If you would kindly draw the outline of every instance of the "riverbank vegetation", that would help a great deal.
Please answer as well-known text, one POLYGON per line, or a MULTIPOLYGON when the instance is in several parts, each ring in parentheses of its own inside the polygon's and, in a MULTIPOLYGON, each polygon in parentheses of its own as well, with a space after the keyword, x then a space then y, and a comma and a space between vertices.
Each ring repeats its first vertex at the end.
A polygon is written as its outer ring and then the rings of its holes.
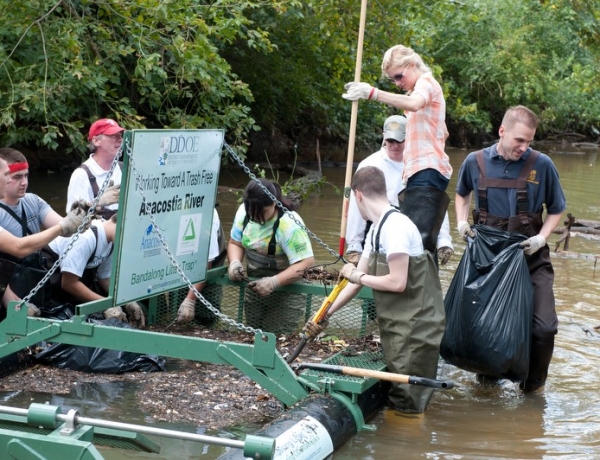
MULTIPOLYGON (((0 25, 0 144, 38 154, 34 158, 50 167, 76 161, 85 153, 87 127, 97 117, 114 117, 126 128, 223 128, 228 142, 242 155, 261 157, 266 153, 273 159, 313 157, 317 144, 326 157, 328 146, 346 146, 351 104, 341 98, 344 83, 354 79, 360 2, 345 0, 229 0, 209 1, 187 0, 23 0, 4 3, 0 25)), ((380 76, 381 57, 386 49, 398 42, 412 47, 425 58, 442 84, 446 95, 450 145, 461 147, 478 146, 494 139, 500 119, 507 106, 524 103, 542 116, 538 136, 548 138, 576 134, 596 143, 600 134, 600 8, 595 0, 482 0, 475 1, 443 0, 435 2, 379 0, 368 4, 361 79, 382 88, 392 88, 380 76)), ((394 111, 379 104, 360 102, 357 146, 374 150, 383 120, 394 111)))

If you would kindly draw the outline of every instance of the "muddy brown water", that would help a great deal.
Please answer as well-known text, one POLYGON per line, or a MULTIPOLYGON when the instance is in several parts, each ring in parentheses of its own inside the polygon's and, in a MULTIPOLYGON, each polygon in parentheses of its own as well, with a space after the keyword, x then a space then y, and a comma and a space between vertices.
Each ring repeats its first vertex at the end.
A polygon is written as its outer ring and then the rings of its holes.
MULTIPOLYGON (((600 398, 598 388, 600 373, 600 331, 593 326, 600 326, 600 268, 592 257, 574 257, 578 254, 600 255, 600 241, 574 235, 570 243, 571 256, 552 255, 556 275, 555 290, 560 325, 548 381, 544 391, 525 397, 510 381, 486 388, 476 382, 474 375, 446 364, 441 367, 441 377, 454 380, 457 388, 436 393, 425 415, 419 420, 405 420, 388 411, 381 411, 371 422, 377 430, 360 432, 333 455, 336 460, 425 459, 581 459, 600 458, 600 398)), ((129 402, 136 388, 116 381, 112 384, 88 385, 74 389, 69 396, 51 396, 38 394, 0 393, 0 404, 26 407, 33 401, 78 408, 83 416, 186 430, 204 434, 235 436, 245 429, 209 433, 202 427, 157 423, 129 402)), ((580 219, 600 220, 600 149, 579 149, 569 145, 539 144, 535 147, 550 154, 558 169, 568 202, 567 211, 580 219)), ((310 197, 299 210, 309 229, 336 253, 339 245, 342 195, 335 193, 333 186, 326 185, 320 195, 310 197)), ((156 439, 163 447, 160 455, 102 450, 105 459, 123 459, 216 458, 223 452, 223 448, 173 440, 156 439)), ((63 209, 68 176, 61 174, 48 175, 32 174, 30 189, 46 198, 60 213, 63 209)), ((453 180, 449 188, 451 198, 450 217, 456 254, 439 274, 446 290, 465 247, 455 231, 453 180)), ((219 213, 227 233, 237 205, 237 196, 226 192, 218 194, 219 213)), ((220 186, 243 187, 248 179, 240 173, 227 170, 221 173, 220 186)), ((328 167, 323 169, 327 180, 341 191, 344 185, 345 167, 328 167)), ((333 262, 334 258, 326 249, 313 242, 317 260, 321 263, 333 262)), ((456 173, 467 152, 460 150, 449 150, 451 161, 456 173)), ((554 235, 550 242, 552 249, 559 236, 554 235)), ((245 427, 250 432, 258 427, 245 427)))

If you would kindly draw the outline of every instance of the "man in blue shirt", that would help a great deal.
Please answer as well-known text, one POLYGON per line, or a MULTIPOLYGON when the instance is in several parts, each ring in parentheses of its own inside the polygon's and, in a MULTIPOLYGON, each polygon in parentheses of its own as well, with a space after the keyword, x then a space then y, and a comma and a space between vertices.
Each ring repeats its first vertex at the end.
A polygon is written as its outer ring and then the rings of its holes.
POLYGON ((520 384, 525 393, 535 391, 545 384, 554 346, 554 338, 558 326, 553 289, 554 273, 546 241, 559 223, 566 206, 566 199, 559 181, 558 173, 551 159, 546 155, 531 149, 530 144, 534 139, 539 120, 531 110, 523 106, 516 106, 508 109, 499 128, 500 142, 481 151, 470 153, 460 168, 456 189, 455 204, 458 230, 463 239, 476 236, 468 221, 471 196, 475 190, 475 208, 473 215, 473 222, 508 231, 523 234, 529 238, 522 243, 534 289, 534 298, 530 366, 527 380, 520 384), (544 205, 546 209, 546 217, 542 219, 544 205))

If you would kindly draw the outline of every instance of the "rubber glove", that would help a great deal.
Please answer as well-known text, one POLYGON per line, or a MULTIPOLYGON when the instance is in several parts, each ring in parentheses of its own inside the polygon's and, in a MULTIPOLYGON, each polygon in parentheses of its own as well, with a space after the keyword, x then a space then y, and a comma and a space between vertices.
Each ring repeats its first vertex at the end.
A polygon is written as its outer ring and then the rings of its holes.
POLYGON ((261 296, 267 296, 273 292, 276 288, 280 286, 277 276, 270 277, 265 277, 258 280, 253 281, 248 284, 248 287, 261 296))
POLYGON ((438 257, 441 265, 446 265, 449 260, 454 253, 454 250, 449 247, 445 246, 440 248, 439 248, 437 252, 438 253, 438 257))
POLYGON ((346 92, 341 96, 346 100, 355 101, 360 99, 369 100, 377 100, 378 94, 378 89, 374 87, 367 83, 359 82, 350 82, 345 85, 344 88, 346 92))
POLYGON ((467 241, 467 237, 474 238, 475 238, 475 233, 468 222, 466 221, 459 221, 457 225, 457 229, 460 235, 463 239, 463 240, 467 241))
POLYGON ((324 317, 320 324, 319 324, 311 320, 307 322, 303 329, 303 331, 307 336, 312 337, 316 337, 321 334, 325 330, 329 323, 328 318, 324 317))
POLYGON ((196 303, 194 300, 186 298, 181 304, 178 310, 178 314, 176 320, 179 323, 186 323, 190 322, 194 319, 195 315, 195 307, 196 303))
POLYGON ((228 269, 228 276, 231 281, 242 281, 246 276, 244 268, 240 260, 234 260, 230 262, 228 269))
POLYGON ((114 318, 120 321, 126 322, 127 321, 127 317, 126 315, 121 308, 122 307, 112 307, 107 309, 103 312, 105 319, 109 319, 114 318))
POLYGON ((361 257, 361 252, 351 251, 349 253, 348 251, 344 257, 344 258, 347 262, 352 264, 357 265, 361 257))
POLYGON ((120 184, 114 186, 114 181, 111 180, 108 185, 103 194, 99 199, 97 205, 97 209, 100 210, 105 207, 118 203, 119 199, 120 188, 120 184))
MULTIPOLYGON (((84 219, 86 215, 85 206, 90 206, 84 202, 75 202, 72 207, 72 208, 62 220, 58 221, 62 231, 62 236, 68 237, 76 233, 78 228, 82 224, 84 219)), ((89 227, 89 220, 88 224, 82 231, 89 227)))
POLYGON ((132 326, 136 328, 141 329, 145 327, 145 317, 144 313, 142 309, 137 302, 131 302, 124 305, 123 307, 127 317, 128 323, 132 326))
POLYGON ((340 272, 341 276, 348 279, 351 283, 361 285, 361 278, 366 274, 359 270, 351 263, 346 263, 340 272))
POLYGON ((521 243, 521 247, 523 247, 526 255, 532 255, 546 245, 546 240, 544 236, 540 234, 538 234, 526 240, 521 243))

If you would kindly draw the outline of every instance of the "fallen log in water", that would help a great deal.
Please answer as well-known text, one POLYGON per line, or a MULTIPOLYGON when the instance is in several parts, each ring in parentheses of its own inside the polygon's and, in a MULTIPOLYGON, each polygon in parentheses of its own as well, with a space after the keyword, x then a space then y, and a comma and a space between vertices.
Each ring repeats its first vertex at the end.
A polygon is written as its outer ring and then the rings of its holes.
POLYGON ((569 246, 569 240, 572 233, 579 234, 590 235, 590 239, 600 238, 600 222, 590 220, 576 219, 572 214, 568 213, 567 218, 564 222, 564 227, 555 229, 553 233, 562 235, 556 243, 554 251, 557 252, 562 242, 563 244, 563 250, 568 252, 569 246))

